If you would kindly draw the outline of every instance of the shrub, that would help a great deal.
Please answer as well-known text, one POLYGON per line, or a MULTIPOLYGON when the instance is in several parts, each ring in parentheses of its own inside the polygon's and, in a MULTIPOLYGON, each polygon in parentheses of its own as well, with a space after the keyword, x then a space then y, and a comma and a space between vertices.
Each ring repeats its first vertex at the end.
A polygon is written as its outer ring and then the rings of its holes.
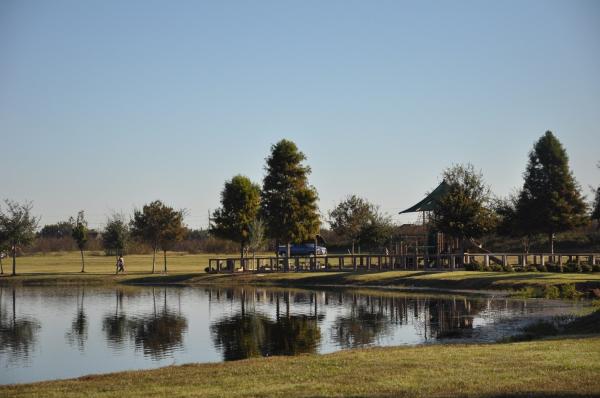
POLYGON ((496 272, 502 272, 503 270, 503 269, 502 265, 496 264, 492 264, 490 267, 491 271, 496 272))
POLYGON ((548 270, 545 265, 539 264, 537 264, 536 267, 539 272, 548 272, 548 270))
POLYGON ((582 267, 581 268, 582 272, 586 272, 588 273, 593 271, 593 269, 591 265, 585 264, 580 266, 582 267))
POLYGON ((515 272, 515 270, 510 264, 506 264, 508 265, 503 266, 503 270, 506 272, 515 272))
POLYGON ((526 269, 527 272, 538 272, 538 269, 536 265, 527 265, 525 269, 526 269))
POLYGON ((468 271, 483 271, 483 266, 477 262, 473 262, 469 263, 465 263, 464 266, 465 270, 468 271))
POLYGON ((582 270, 581 265, 577 264, 578 263, 570 262, 572 263, 567 263, 564 268, 564 272, 574 273, 578 273, 582 272, 582 270))
POLYGON ((563 272, 563 268, 561 264, 548 263, 547 266, 548 271, 550 272, 554 272, 559 273, 563 272))
POLYGON ((600 272, 600 264, 594 264, 592 267, 593 272, 600 272))

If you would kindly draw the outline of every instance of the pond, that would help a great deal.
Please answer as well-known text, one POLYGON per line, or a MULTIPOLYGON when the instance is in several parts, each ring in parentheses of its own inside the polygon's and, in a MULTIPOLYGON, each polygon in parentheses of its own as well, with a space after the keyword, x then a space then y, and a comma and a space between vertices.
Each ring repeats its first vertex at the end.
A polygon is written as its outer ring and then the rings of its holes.
POLYGON ((353 290, 306 290, 252 287, 221 288, 207 287, 74 287, 0 287, 0 383, 5 384, 75 377, 88 374, 151 368, 193 362, 217 362, 261 356, 327 353, 349 348, 430 343, 479 342, 494 341, 517 333, 524 324, 544 318, 578 313, 583 307, 583 303, 546 300, 520 300, 501 297, 468 297, 456 295, 432 295, 353 290))

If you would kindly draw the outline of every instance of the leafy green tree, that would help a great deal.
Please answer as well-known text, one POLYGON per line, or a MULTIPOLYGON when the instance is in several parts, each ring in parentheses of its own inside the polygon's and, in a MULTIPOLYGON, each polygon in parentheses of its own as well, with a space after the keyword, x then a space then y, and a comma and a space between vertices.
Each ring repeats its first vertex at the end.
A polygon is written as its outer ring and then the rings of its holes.
POLYGON ((68 221, 64 221, 53 224, 44 225, 44 226, 37 235, 43 238, 55 238, 60 239, 66 237, 71 237, 72 229, 72 224, 68 221))
POLYGON ((271 147, 271 154, 266 160, 266 175, 263 181, 261 208, 263 217, 266 223, 269 236, 275 239, 278 248, 280 242, 285 242, 288 248, 285 269, 289 270, 290 242, 300 242, 313 238, 319 232, 320 222, 317 204, 318 196, 315 188, 309 185, 308 176, 311 172, 310 167, 303 164, 306 159, 305 155, 299 151, 295 143, 284 139, 271 147))
POLYGON ((443 179, 448 185, 448 191, 438 202, 433 212, 433 224, 440 231, 460 240, 463 247, 465 239, 476 238, 492 230, 495 220, 491 207, 491 195, 489 187, 485 183, 481 173, 475 171, 473 165, 455 165, 443 171, 443 179))
POLYGON ((183 240, 187 232, 187 228, 183 222, 185 211, 183 210, 175 210, 169 207, 166 207, 161 214, 163 228, 159 238, 159 245, 163 252, 164 264, 163 272, 167 273, 167 251, 171 249, 175 243, 183 240))
POLYGON ((102 234, 103 246, 108 256, 113 253, 117 258, 122 255, 123 255, 129 241, 130 235, 129 225, 125 220, 125 215, 115 213, 108 218, 104 232, 102 234))
POLYGON ((18 248, 29 245, 35 239, 35 231, 38 225, 39 219, 35 217, 31 214, 32 204, 28 202, 22 204, 9 200, 5 200, 6 209, 0 208, 0 230, 11 250, 12 254, 12 275, 16 275, 16 256, 18 248))
POLYGON ((8 252, 10 248, 8 238, 5 232, 0 228, 0 275, 4 274, 3 269, 3 265, 2 261, 4 257, 8 252))
POLYGON ((524 176, 524 184, 520 194, 518 202, 519 214, 528 219, 534 231, 547 234, 549 241, 551 253, 554 253, 554 241, 555 233, 569 230, 578 226, 583 225, 586 221, 586 205, 581 195, 579 186, 568 166, 568 156, 562 145, 552 132, 548 131, 535 143, 529 155, 529 161, 524 176))
POLYGON ((84 215, 84 211, 80 210, 75 218, 71 217, 70 222, 72 226, 72 230, 71 234, 79 250, 80 250, 82 266, 81 273, 85 272, 84 252, 83 252, 88 241, 88 225, 84 215))
POLYGON ((530 221, 526 214, 520 214, 524 211, 518 207, 518 202, 520 193, 515 193, 510 195, 505 199, 500 199, 495 202, 494 209, 497 219, 496 231, 499 235, 512 237, 521 238, 523 246, 525 252, 528 253, 531 240, 535 234, 530 221))
POLYGON ((212 218, 213 222, 211 230, 216 236, 234 241, 239 242, 240 246, 240 255, 243 261, 244 255, 244 249, 248 242, 251 224, 256 218, 260 209, 260 187, 256 184, 252 183, 250 179, 241 175, 237 175, 225 183, 221 196, 221 207, 214 212, 212 218))
POLYGON ((362 231, 359 240, 361 244, 369 248, 380 248, 389 243, 393 234, 394 230, 393 224, 389 215, 380 212, 378 207, 376 205, 368 223, 362 231))
POLYGON ((163 232, 166 226, 164 214, 173 210, 158 199, 146 205, 145 204, 141 210, 135 209, 134 216, 130 223, 131 227, 131 235, 141 241, 146 243, 151 247, 153 252, 152 267, 152 273, 155 273, 156 253, 160 245, 163 232))
POLYGON ((392 224, 389 216, 380 213, 378 206, 371 203, 367 200, 352 194, 336 205, 334 209, 329 212, 329 222, 332 230, 339 236, 351 241, 353 255, 355 251, 355 244, 359 243, 363 245, 372 247, 381 246, 391 235, 392 224))
POLYGON ((351 241, 353 255, 355 252, 355 245, 359 240, 364 230, 367 228, 373 217, 374 210, 374 206, 365 199, 352 194, 336 205, 334 209, 329 212, 329 221, 331 228, 337 235, 345 238, 351 241))
POLYGON ((600 188, 599 186, 596 190, 594 202, 592 210, 591 217, 592 220, 596 220, 597 224, 597 228, 599 228, 600 230, 600 188))

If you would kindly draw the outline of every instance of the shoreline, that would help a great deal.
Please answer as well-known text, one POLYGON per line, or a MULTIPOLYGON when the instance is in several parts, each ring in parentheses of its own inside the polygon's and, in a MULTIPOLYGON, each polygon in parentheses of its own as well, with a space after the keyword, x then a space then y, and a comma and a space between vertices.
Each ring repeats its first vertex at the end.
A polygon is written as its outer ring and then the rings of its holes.
POLYGON ((514 273, 466 271, 381 271, 359 272, 330 271, 328 272, 316 272, 209 274, 203 272, 189 273, 172 272, 167 274, 160 273, 134 272, 124 274, 63 272, 51 273, 31 273, 14 276, 0 275, 0 287, 19 286, 53 286, 98 285, 163 286, 249 285, 306 288, 365 288, 391 291, 491 295, 531 297, 545 297, 550 289, 557 288, 561 296, 548 298, 573 298, 574 294, 594 298, 600 289, 600 273, 582 274, 566 274, 526 272, 514 273), (564 297, 562 293, 563 289, 570 292, 564 297))

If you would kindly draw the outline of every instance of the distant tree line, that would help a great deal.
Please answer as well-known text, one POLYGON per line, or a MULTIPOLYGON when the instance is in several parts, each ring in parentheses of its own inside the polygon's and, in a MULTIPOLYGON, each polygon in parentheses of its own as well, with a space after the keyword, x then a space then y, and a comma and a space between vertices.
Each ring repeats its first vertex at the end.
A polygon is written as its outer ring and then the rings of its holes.
MULTIPOLYGON (((225 182, 220 199, 220 207, 211 214, 209 230, 191 230, 184 224, 185 210, 173 208, 157 200, 135 210, 131 219, 122 214, 110 214, 102 231, 89 228, 83 210, 69 220, 45 226, 38 230, 39 218, 32 215, 32 204, 6 200, 0 211, 0 272, 4 272, 2 257, 11 257, 12 273, 16 272, 16 257, 24 252, 80 250, 82 266, 81 271, 85 272, 85 252, 104 250, 105 254, 117 256, 135 253, 152 253, 152 271, 156 271, 156 253, 163 253, 163 272, 167 272, 167 252, 172 251, 230 253, 237 251, 241 257, 263 250, 273 250, 284 244, 289 252, 291 243, 326 241, 330 247, 354 253, 358 250, 385 250, 401 239, 407 227, 394 224, 390 216, 365 198, 350 194, 327 213, 328 228, 322 227, 317 190, 307 181, 312 169, 305 163, 306 157, 293 142, 285 139, 273 145, 265 164, 265 174, 261 186, 240 174, 225 182)), ((546 236, 547 250, 554 252, 557 234, 572 234, 561 241, 582 239, 574 237, 578 233, 588 236, 588 244, 600 246, 598 229, 600 225, 600 186, 594 188, 594 199, 589 205, 569 167, 567 152, 553 133, 548 130, 534 145, 530 153, 522 187, 506 198, 495 198, 480 172, 471 165, 455 165, 443 171, 442 177, 449 189, 437 203, 429 221, 431 226, 459 242, 461 247, 470 240, 481 239, 495 248, 505 248, 517 242, 527 252, 533 244, 538 249, 542 238, 546 236)))

